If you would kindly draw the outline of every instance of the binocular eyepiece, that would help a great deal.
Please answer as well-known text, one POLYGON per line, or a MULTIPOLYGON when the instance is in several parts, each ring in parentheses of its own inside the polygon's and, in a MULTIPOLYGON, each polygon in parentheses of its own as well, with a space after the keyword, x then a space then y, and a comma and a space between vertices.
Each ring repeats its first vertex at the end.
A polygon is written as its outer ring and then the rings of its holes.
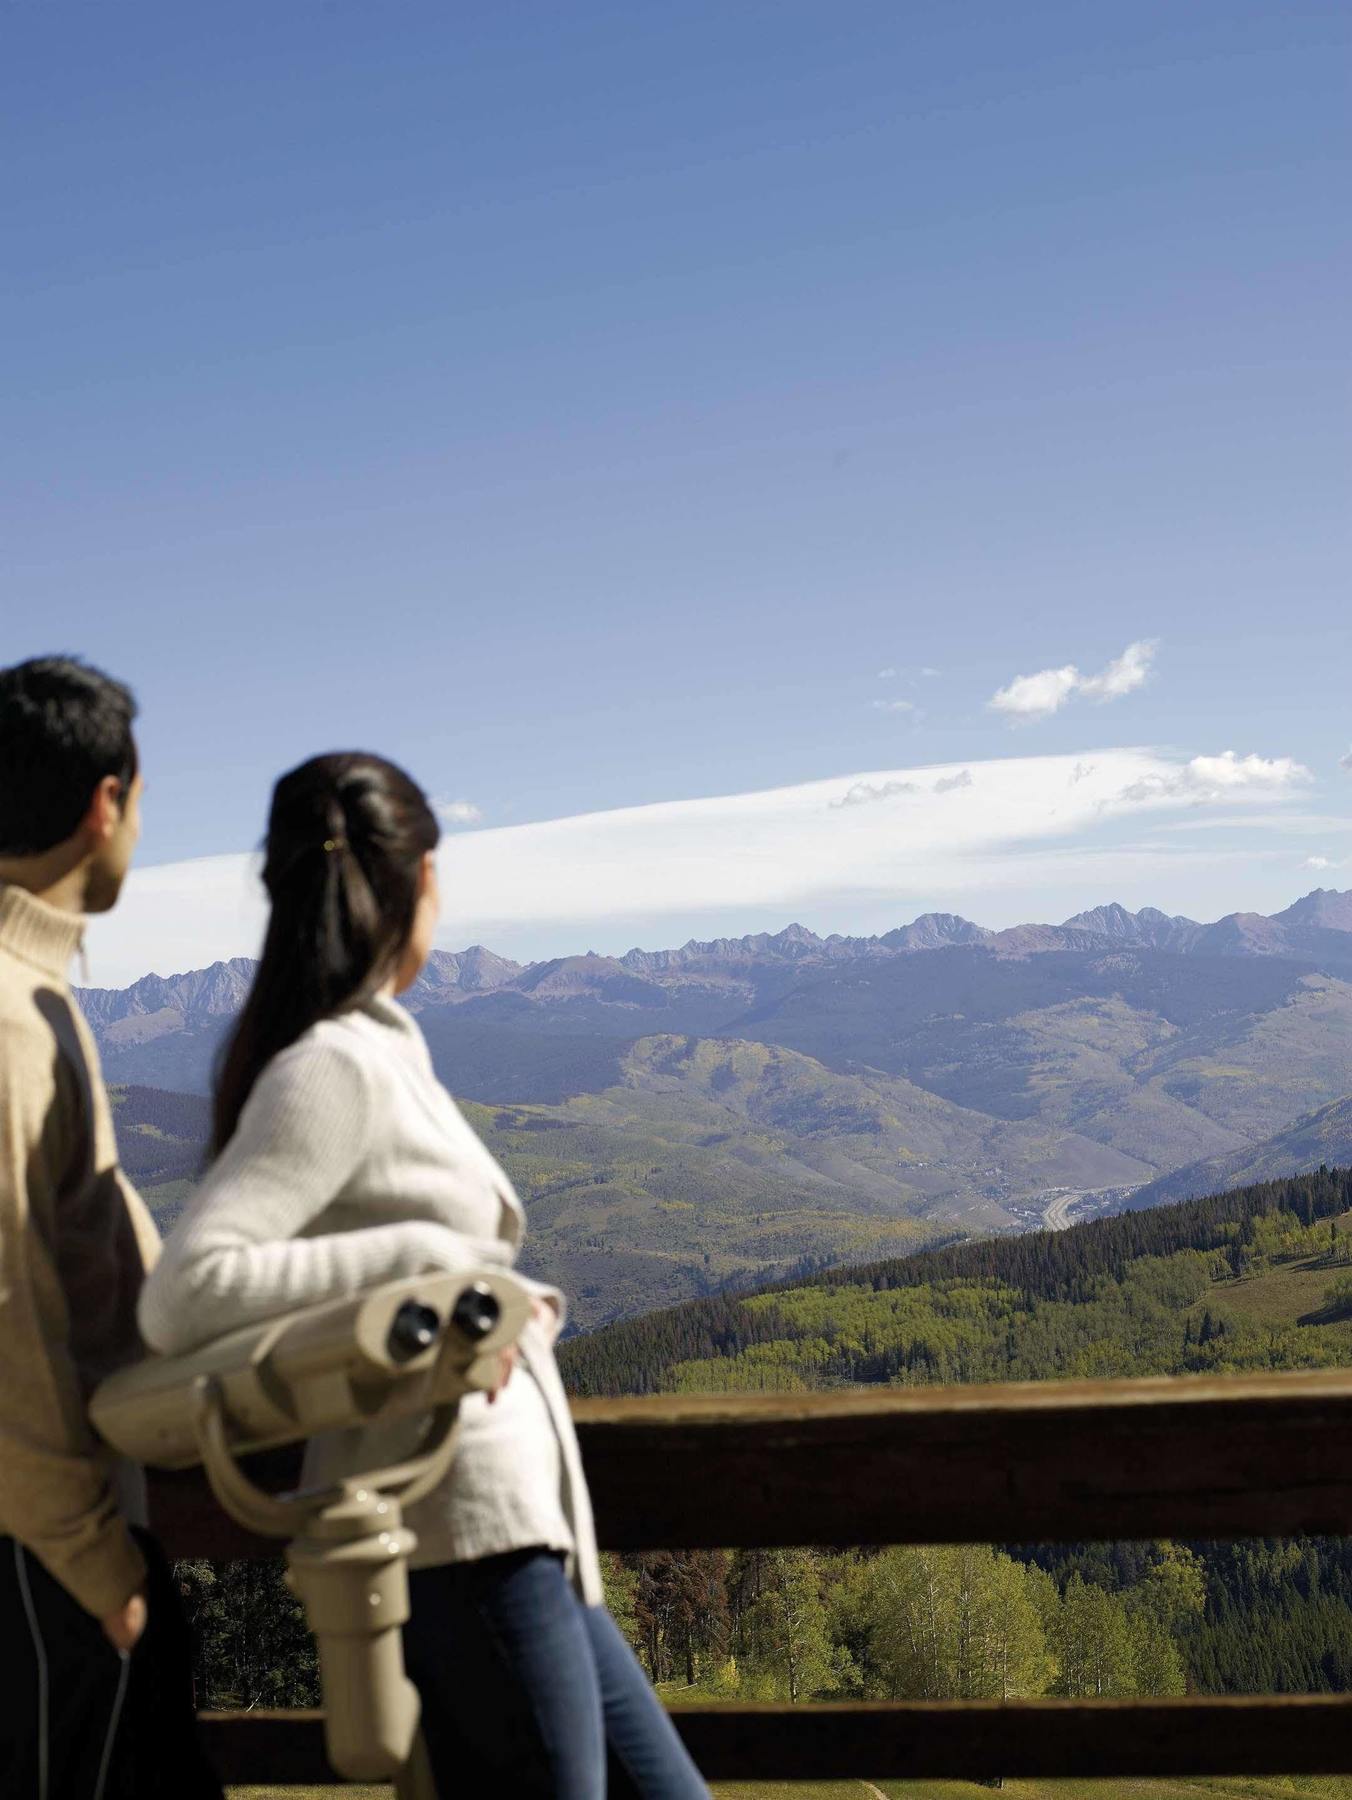
POLYGON ((473 1344, 487 1336, 498 1323, 501 1316, 501 1306, 498 1297, 486 1282, 477 1281, 461 1292, 450 1314, 451 1323, 473 1344))
POLYGON ((439 1338, 441 1330, 441 1317, 434 1308, 418 1301, 410 1300, 403 1303, 395 1314, 391 1324, 387 1340, 387 1348, 392 1361, 397 1364, 403 1364, 431 1348, 439 1338))
MULTIPOLYGON (((401 1365, 430 1350, 442 1334, 442 1318, 434 1307, 416 1300, 407 1300, 399 1307, 391 1323, 387 1340, 387 1349, 393 1363, 401 1365)), ((477 1344, 493 1330, 501 1318, 502 1307, 492 1288, 485 1281, 476 1281, 461 1292, 450 1312, 448 1321, 470 1344, 477 1344)))

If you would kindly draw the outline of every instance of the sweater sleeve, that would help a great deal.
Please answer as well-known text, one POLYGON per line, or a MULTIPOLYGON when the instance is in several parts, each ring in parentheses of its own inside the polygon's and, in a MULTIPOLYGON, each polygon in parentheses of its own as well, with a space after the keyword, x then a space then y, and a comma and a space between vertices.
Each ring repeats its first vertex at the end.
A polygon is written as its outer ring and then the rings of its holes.
POLYGON ((276 1056, 260 1076, 231 1138, 164 1247, 142 1291, 138 1321, 147 1344, 164 1354, 180 1353, 234 1329, 323 1301, 341 1298, 391 1279, 433 1271, 471 1269, 502 1262, 503 1246, 462 1235, 434 1221, 410 1220, 305 1237, 300 1236, 345 1187, 370 1142, 372 1107, 367 1075, 359 1057, 329 1040, 302 1043, 276 1056))
POLYGON ((111 1483, 108 1458, 87 1424, 82 1390, 71 1351, 69 1310, 57 1264, 58 1197, 72 1134, 80 1129, 73 1095, 64 1089, 61 1064, 29 1055, 27 1048, 0 1041, 0 1372, 0 1530, 25 1544, 83 1608, 98 1618, 114 1612, 144 1585, 146 1565, 122 1515, 111 1483))

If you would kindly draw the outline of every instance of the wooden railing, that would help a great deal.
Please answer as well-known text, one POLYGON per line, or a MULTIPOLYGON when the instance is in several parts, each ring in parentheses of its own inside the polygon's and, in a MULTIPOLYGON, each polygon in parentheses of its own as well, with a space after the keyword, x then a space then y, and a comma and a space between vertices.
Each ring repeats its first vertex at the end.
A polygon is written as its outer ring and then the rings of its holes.
MULTIPOLYGON (((613 1549, 1059 1541, 1352 1533, 1352 1369, 1255 1376, 1054 1383, 779 1396, 688 1396, 579 1401, 574 1407, 603 1546, 613 1549)), ((1352 1773, 1352 1698, 1316 1696, 1100 1702, 1058 1701, 685 1706, 672 1709, 679 1730, 710 1779, 1352 1773)), ((227 1780, 282 1785, 329 1780, 316 1713, 206 1714, 210 1745, 227 1780)), ((197 1476, 156 1478, 152 1519, 173 1556, 277 1556, 276 1541, 250 1538, 219 1512, 197 1476)))

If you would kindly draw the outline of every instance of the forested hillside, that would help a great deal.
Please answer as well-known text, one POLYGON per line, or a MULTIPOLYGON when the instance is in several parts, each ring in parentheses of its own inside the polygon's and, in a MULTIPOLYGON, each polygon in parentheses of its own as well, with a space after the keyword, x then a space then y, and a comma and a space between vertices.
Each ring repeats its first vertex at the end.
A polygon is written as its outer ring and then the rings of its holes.
POLYGON ((146 1194, 164 1226, 205 1165, 210 1128, 210 1104, 206 1097, 132 1085, 109 1089, 121 1165, 133 1183, 146 1194))
MULTIPOLYGON (((625 1558, 615 1592, 656 1675, 792 1699, 808 1692, 922 1698, 1025 1694, 1108 1695, 1352 1689, 1352 1542, 902 1548, 831 1556, 805 1550, 625 1558)), ((767 1389, 1294 1368, 1352 1362, 1352 1170, 1341 1169, 1048 1233, 970 1244, 822 1275, 757 1295, 705 1300, 603 1330, 563 1346, 564 1372, 574 1392, 767 1389)))
POLYGON ((1352 1348, 1352 1326, 1319 1322, 1308 1307, 1302 1320, 1253 1314, 1259 1275, 1280 1268, 1304 1278, 1312 1302, 1320 1279, 1346 1257, 1338 1219, 1352 1207, 1352 1169, 1318 1173, 1047 1232, 981 1240, 853 1268, 825 1271, 804 1282, 742 1297, 716 1296, 608 1327, 563 1346, 564 1369, 575 1393, 612 1393, 743 1387, 763 1390, 880 1381, 941 1382, 1189 1372, 1222 1368, 1299 1367, 1341 1361, 1352 1348))

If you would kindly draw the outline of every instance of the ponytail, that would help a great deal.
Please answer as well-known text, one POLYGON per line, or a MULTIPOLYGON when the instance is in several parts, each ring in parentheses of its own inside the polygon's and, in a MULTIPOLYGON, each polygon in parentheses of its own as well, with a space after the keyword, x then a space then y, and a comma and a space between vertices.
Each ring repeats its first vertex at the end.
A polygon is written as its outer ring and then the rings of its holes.
POLYGON ((274 789, 265 847, 264 884, 271 901, 270 919, 255 981, 220 1062, 214 1086, 213 1154, 225 1148, 263 1066, 317 1022, 362 1002, 389 978, 413 927, 422 859, 439 841, 438 824, 422 790, 398 767, 367 753, 336 753, 313 758, 281 778, 274 789))

